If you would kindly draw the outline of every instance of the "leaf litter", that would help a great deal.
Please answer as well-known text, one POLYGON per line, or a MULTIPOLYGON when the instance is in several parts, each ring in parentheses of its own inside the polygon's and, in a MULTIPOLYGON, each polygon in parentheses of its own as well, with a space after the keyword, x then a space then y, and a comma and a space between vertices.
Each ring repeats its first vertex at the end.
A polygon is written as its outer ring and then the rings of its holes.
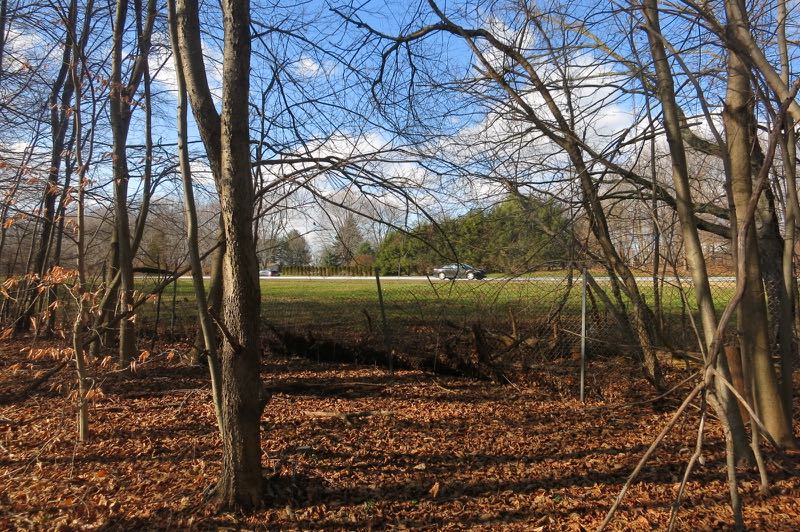
MULTIPOLYGON (((597 527, 642 453, 666 422, 680 398, 680 391, 657 408, 645 401, 650 391, 632 362, 611 358, 591 361, 588 403, 576 401, 577 368, 574 360, 554 360, 537 367, 511 387, 417 371, 390 372, 380 367, 317 363, 297 358, 265 357, 262 376, 275 392, 262 418, 263 465, 266 478, 264 508, 250 515, 219 513, 205 503, 203 494, 218 476, 221 454, 205 368, 191 366, 174 353, 188 352, 189 345, 161 346, 170 356, 147 355, 134 372, 113 371, 97 362, 90 370, 102 393, 96 394, 90 412, 90 441, 76 443, 74 401, 69 401, 73 375, 66 369, 25 398, 0 404, 0 529, 95 530, 162 529, 316 529, 589 530, 597 527)), ((697 415, 692 411, 678 424, 635 483, 611 525, 614 530, 657 530, 666 528, 674 499, 696 435, 697 415)), ((724 443, 719 425, 711 421, 703 461, 692 474, 678 516, 678 530, 726 530, 732 522, 724 470, 724 443)), ((800 481, 794 473, 800 462, 798 454, 782 457, 770 451, 768 455, 772 490, 766 497, 759 494, 755 471, 739 471, 747 525, 754 530, 794 530, 800 522, 800 481)), ((0 394, 10 395, 59 362, 43 356, 30 363, 14 340, 0 344, 0 394)), ((676 384, 688 376, 677 371, 671 377, 676 384)))

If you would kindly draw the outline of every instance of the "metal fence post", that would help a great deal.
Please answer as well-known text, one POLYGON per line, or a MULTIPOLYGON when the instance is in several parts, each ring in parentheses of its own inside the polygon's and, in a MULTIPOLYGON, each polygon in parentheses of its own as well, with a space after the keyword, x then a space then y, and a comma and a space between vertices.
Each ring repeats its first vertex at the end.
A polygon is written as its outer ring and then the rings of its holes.
POLYGON ((585 265, 582 269, 582 281, 581 304, 581 342, 580 365, 580 401, 585 403, 585 377, 586 355, 586 299, 587 279, 586 268, 585 265))
MULTIPOLYGON (((384 349, 388 349, 388 331, 384 300, 382 290, 380 279, 380 268, 376 267, 374 270, 376 282, 382 322, 382 326, 384 349)), ((393 371, 393 356, 390 352, 389 357, 389 368, 392 373, 393 371)))
POLYGON ((177 279, 173 279, 172 285, 173 285, 171 308, 170 334, 170 341, 175 341, 175 329, 177 314, 176 316, 177 293, 177 279))

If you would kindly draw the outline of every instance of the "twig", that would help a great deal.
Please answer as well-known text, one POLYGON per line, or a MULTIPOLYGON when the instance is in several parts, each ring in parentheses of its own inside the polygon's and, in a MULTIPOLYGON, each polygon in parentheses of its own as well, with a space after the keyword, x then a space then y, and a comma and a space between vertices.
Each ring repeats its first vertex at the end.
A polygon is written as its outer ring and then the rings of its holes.
POLYGON ((499 374, 505 379, 507 383, 514 387, 518 392, 519 392, 523 391, 519 388, 519 386, 513 382, 503 373, 499 374))
POLYGON ((583 411, 590 411, 594 410, 630 408, 631 407, 638 406, 655 402, 671 394, 678 389, 697 376, 699 372, 695 372, 668 390, 657 396, 649 399, 616 405, 600 405, 592 407, 584 408, 583 411))
POLYGON ((608 513, 599 527, 597 531, 603 531, 608 525, 616 512, 632 483, 641 471, 644 465, 653 453, 669 431, 675 424, 680 417, 694 398, 705 388, 705 384, 702 382, 696 385, 682 403, 668 423, 657 436, 640 460, 636 467, 627 480, 608 513))
POLYGON ((36 379, 23 390, 15 394, 7 396, 4 398, 0 399, 0 404, 11 404, 24 398, 36 390, 44 383, 68 365, 71 361, 71 359, 66 359, 47 371, 41 376, 36 379))
POLYGON ((690 475, 693 469, 695 464, 702 454, 703 439, 707 409, 705 397, 702 397, 701 404, 701 417, 698 429, 695 451, 688 462, 676 499, 673 505, 668 528, 669 532, 673 532, 681 500, 683 495, 690 475))
POLYGON ((209 308, 209 316, 228 342, 233 348, 235 352, 240 353, 244 351, 244 348, 232 334, 221 320, 211 310, 213 309, 209 308))

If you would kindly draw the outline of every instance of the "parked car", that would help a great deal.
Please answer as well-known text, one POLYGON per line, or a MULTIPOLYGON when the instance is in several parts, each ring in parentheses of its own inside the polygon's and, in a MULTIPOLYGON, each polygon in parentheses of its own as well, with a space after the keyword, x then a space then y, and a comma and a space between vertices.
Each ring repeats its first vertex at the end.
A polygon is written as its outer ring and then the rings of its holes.
POLYGON ((450 263, 433 269, 433 274, 442 280, 448 279, 465 278, 470 280, 475 279, 484 279, 486 272, 478 268, 462 263, 450 263))
POLYGON ((259 270, 259 277, 275 277, 280 276, 280 270, 270 269, 259 270))

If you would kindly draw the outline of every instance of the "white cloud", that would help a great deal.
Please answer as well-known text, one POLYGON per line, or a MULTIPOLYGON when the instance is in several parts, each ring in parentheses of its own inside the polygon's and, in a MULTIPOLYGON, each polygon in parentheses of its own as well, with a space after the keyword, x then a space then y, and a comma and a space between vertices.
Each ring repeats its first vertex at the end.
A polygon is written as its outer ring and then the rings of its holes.
MULTIPOLYGON (((456 135, 441 143, 440 151, 446 159, 463 168, 464 178, 453 184, 462 190, 465 201, 487 201, 504 193, 497 183, 507 177, 546 188, 548 181, 560 179, 570 163, 565 153, 525 116, 514 101, 498 95, 499 88, 492 83, 483 102, 487 105, 483 120, 467 125, 456 135), (470 178, 470 174, 483 177, 470 178)), ((600 58, 587 52, 570 56, 561 68, 551 62, 534 63, 536 74, 548 88, 558 110, 568 121, 572 112, 576 133, 596 151, 602 152, 629 128, 642 129, 634 104, 619 89, 627 80, 624 74, 617 72, 600 58)), ((526 104, 543 122, 551 124, 558 131, 555 117, 541 93, 520 73, 512 83, 526 104)), ((520 41, 524 41, 523 49, 531 45, 529 32, 515 38, 507 28, 499 28, 503 40, 518 46, 520 41)), ((492 56, 491 61, 501 65, 508 58, 492 56)), ((519 64, 513 70, 520 72, 519 64)))
POLYGON ((153 34, 153 48, 151 54, 151 69, 160 68, 153 80, 162 85, 172 93, 177 92, 177 79, 174 60, 172 55, 169 35, 163 32, 153 34))
MULTIPOLYGON (((153 48, 151 62, 151 68, 163 65, 156 76, 155 81, 161 84, 171 93, 175 94, 177 90, 177 77, 174 60, 172 53, 169 35, 161 31, 153 36, 153 48)), ((216 105, 220 107, 222 96, 222 52, 203 41, 202 46, 206 74, 210 90, 216 105)))
POLYGON ((190 170, 194 184, 210 190, 215 190, 215 185, 210 165, 204 160, 197 160, 197 159, 190 162, 190 170))
POLYGON ((302 78, 309 79, 324 77, 329 77, 336 72, 338 67, 335 62, 326 60, 320 61, 308 55, 304 54, 291 64, 291 70, 298 76, 302 78))
POLYGON ((294 65, 296 71, 300 76, 307 77, 314 77, 324 72, 323 65, 319 62, 307 56, 303 56, 294 65))
POLYGON ((8 31, 2 68, 4 72, 12 74, 18 72, 37 69, 40 65, 53 66, 57 65, 60 60, 59 55, 60 49, 47 42, 43 36, 37 33, 29 31, 20 31, 12 26, 8 31))

